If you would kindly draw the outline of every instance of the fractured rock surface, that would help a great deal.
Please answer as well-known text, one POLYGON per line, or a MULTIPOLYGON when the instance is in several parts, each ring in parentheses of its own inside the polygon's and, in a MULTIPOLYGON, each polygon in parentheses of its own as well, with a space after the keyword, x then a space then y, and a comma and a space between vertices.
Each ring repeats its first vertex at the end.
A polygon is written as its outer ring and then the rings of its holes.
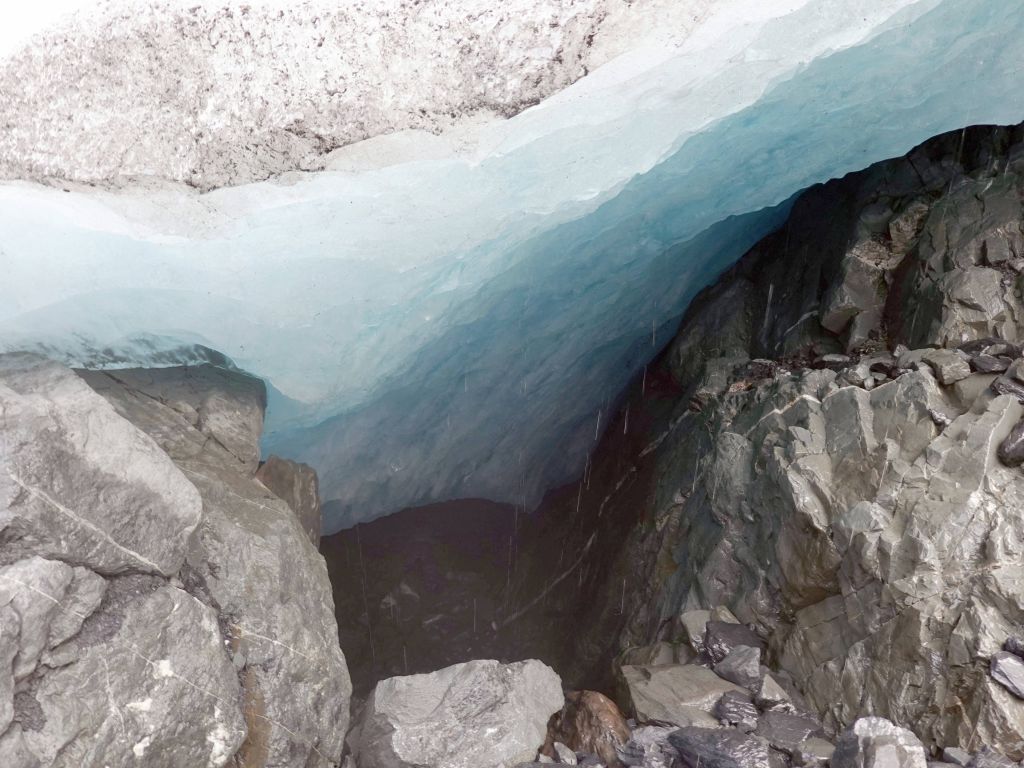
POLYGON ((31 354, 0 355, 0 489, 0 544, 0 658, 9 672, 0 674, 0 752, 4 764, 21 768, 142 765, 171 768, 182 766, 330 766, 339 760, 348 713, 349 680, 338 643, 325 567, 291 509, 254 479, 265 398, 262 384, 237 373, 210 368, 77 374, 31 354))
MULTIPOLYGON (((826 733, 835 734, 865 716, 882 716, 911 731, 929 748, 959 747, 973 754, 983 745, 1016 761, 1024 756, 1024 702, 1004 686, 1012 660, 996 655, 1024 621, 1024 545, 1017 513, 1024 508, 1024 477, 1014 460, 1024 395, 1020 379, 1024 275, 1024 131, 981 127, 935 138, 908 155, 809 191, 796 202, 785 228, 767 238, 692 304, 672 344, 627 393, 577 493, 552 503, 552 512, 571 521, 556 536, 549 521, 544 534, 581 553, 545 606, 548 613, 580 604, 566 654, 566 676, 601 674, 626 649, 684 642, 721 664, 730 648, 708 647, 713 608, 725 605, 755 637, 765 638, 763 677, 753 694, 760 709, 820 717, 826 733)), ((736 726, 746 719, 733 701, 715 711, 736 726)), ((544 563, 558 556, 539 540, 532 545, 544 563)))

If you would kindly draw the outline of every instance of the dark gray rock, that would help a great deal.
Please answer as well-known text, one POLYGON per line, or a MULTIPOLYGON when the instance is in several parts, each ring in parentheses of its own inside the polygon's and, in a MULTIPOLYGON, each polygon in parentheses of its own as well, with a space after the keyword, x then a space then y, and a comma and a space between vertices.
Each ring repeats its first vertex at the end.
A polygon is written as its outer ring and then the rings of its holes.
POLYGON ((669 735, 669 742, 677 750, 683 766, 687 768, 770 768, 768 744, 762 739, 730 729, 709 729, 693 727, 684 727, 669 735))
POLYGON ((858 720, 841 734, 830 762, 830 768, 928 768, 924 749, 917 737, 908 730, 897 726, 884 718, 866 717, 858 720))
POLYGON ((971 358, 970 364, 973 371, 980 373, 1003 373, 1008 369, 1012 361, 1009 357, 995 357, 988 355, 978 355, 971 358))
POLYGON ((753 690, 759 686, 761 678, 761 649, 742 645, 735 647, 719 662, 714 667, 714 672, 724 679, 737 685, 753 690))
POLYGON ((998 450, 999 459, 1008 466, 1015 467, 1024 464, 1024 418, 1011 430, 1009 435, 1000 443, 998 450))
POLYGON ((741 646, 762 650, 765 642, 752 630, 744 625, 721 621, 709 621, 706 626, 704 641, 705 651, 715 664, 721 662, 732 651, 741 646))
POLYGON ((994 381, 991 386, 992 390, 998 394, 1012 397, 1024 405, 1024 385, 1013 378, 1004 375, 994 381))
POLYGON ((810 717, 779 711, 769 711, 764 713, 758 721, 755 734, 765 739, 774 748, 791 755, 800 744, 812 736, 820 735, 822 731, 821 724, 810 717))
POLYGON ((1006 357, 1012 360, 1021 356, 1021 347, 1017 344, 993 337, 988 337, 981 339, 969 341, 959 346, 961 351, 970 356, 1006 357))
POLYGON ((994 679, 1018 698, 1024 699, 1024 660, 1011 652, 1001 651, 991 657, 990 666, 990 674, 994 679))
POLYGON ((724 694, 716 705, 714 714, 723 723, 734 726, 745 732, 752 732, 757 726, 759 713, 749 694, 737 691, 731 691, 724 694))
POLYGON ((1009 636, 1003 644, 1003 650, 1010 652, 1024 659, 1024 638, 1017 636, 1009 636))

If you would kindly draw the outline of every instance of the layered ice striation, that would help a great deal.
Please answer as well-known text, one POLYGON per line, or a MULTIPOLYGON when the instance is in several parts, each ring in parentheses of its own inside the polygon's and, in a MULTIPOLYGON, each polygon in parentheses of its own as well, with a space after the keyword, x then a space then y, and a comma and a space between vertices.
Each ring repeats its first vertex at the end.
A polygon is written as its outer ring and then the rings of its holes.
POLYGON ((631 36, 621 55, 509 119, 479 119, 432 133, 405 130, 352 145, 324 160, 322 170, 204 192, 154 179, 118 179, 116 188, 18 181, 0 184, 0 348, 39 348, 73 363, 96 366, 169 363, 198 358, 209 347, 269 381, 272 390, 265 449, 315 465, 328 509, 327 532, 413 504, 457 497, 484 497, 531 507, 545 491, 579 475, 623 387, 664 343, 691 297, 783 219, 792 195, 815 183, 905 152, 928 137, 969 123, 1015 123, 1023 118, 1024 18, 1016 3, 985 0, 730 0, 700 4, 684 35, 631 36))

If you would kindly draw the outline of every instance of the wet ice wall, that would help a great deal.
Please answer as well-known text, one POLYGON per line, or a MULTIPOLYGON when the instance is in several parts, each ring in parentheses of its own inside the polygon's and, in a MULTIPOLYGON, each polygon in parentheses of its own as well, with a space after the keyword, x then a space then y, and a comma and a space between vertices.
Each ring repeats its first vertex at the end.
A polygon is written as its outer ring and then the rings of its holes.
POLYGON ((265 448, 316 466, 331 514, 325 532, 412 504, 453 497, 483 497, 531 506, 545 490, 579 473, 621 388, 667 338, 690 297, 782 219, 787 199, 806 186, 904 152, 930 136, 970 123, 1020 121, 1024 115, 1018 84, 1024 53, 1024 17, 1009 3, 962 1, 725 3, 678 47, 641 46, 508 121, 478 125, 469 149, 445 138, 418 134, 375 139, 377 153, 401 159, 384 168, 322 172, 200 193, 150 182, 111 192, 16 183, 0 186, 0 240, 6 279, 0 285, 0 348, 40 346, 76 363, 161 362, 168 351, 203 343, 268 379, 274 389, 265 448))

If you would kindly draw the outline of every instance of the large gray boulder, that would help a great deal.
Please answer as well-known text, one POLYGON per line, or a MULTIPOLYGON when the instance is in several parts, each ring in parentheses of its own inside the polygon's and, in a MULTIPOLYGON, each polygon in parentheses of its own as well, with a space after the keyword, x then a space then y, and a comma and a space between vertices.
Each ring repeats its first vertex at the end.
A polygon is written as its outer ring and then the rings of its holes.
POLYGON ((228 637, 228 650, 241 672, 243 703, 249 734, 240 754, 251 764, 273 766, 326 766, 339 757, 349 722, 350 679, 338 639, 331 588, 325 565, 295 511, 256 478, 265 400, 264 383, 244 374, 206 366, 80 373, 123 416, 155 439, 199 491, 205 512, 182 576, 184 583, 216 606, 228 637))
POLYGON ((339 761, 347 725, 350 685, 338 641, 326 568, 292 509, 255 478, 265 397, 262 383, 240 373, 207 367, 77 374, 34 355, 0 355, 0 657, 0 765, 21 768, 142 765, 164 768, 219 766, 328 768, 339 761))
POLYGON ((0 355, 0 413, 4 414, 0 452, 0 562, 10 562, 32 553, 85 566, 105 575, 142 570, 167 576, 177 573, 184 561, 188 540, 200 521, 202 503, 197 490, 154 441, 127 421, 69 369, 32 354, 0 355))
POLYGON ((240 692, 237 674, 224 650, 216 612, 190 595, 151 575, 120 576, 105 580, 88 570, 33 556, 0 569, 0 659, 16 661, 0 679, 0 755, 11 758, 3 765, 67 767, 145 764, 157 768, 179 768, 184 765, 224 766, 247 735, 238 704, 240 692))
POLYGON ((348 739, 359 768, 503 768, 531 760, 544 742, 549 717, 563 708, 561 681, 554 671, 535 659, 506 665, 492 660, 478 660, 448 667, 433 673, 390 678, 379 682, 370 696, 357 726, 348 739))

